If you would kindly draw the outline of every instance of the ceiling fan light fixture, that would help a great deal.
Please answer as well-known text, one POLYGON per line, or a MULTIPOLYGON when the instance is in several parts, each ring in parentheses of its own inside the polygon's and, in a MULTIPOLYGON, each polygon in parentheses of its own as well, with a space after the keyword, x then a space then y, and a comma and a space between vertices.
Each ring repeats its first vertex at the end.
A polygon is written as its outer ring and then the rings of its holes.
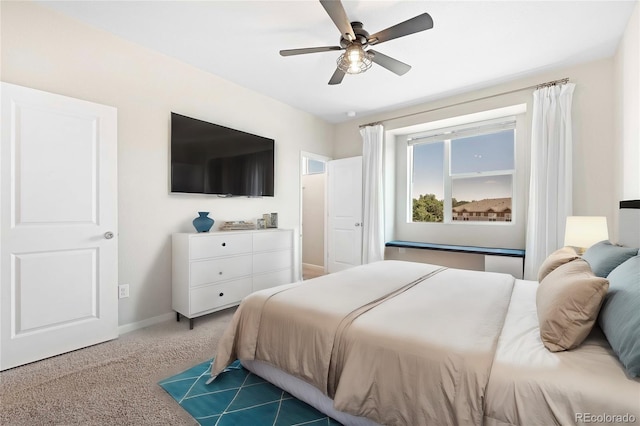
POLYGON ((353 43, 347 47, 345 53, 341 54, 337 61, 338 69, 349 74, 357 74, 367 71, 372 65, 372 55, 366 52, 360 44, 356 43, 353 43))
POLYGON ((366 52, 365 48, 433 28, 433 18, 426 12, 370 35, 365 29, 362 22, 349 20, 341 0, 319 0, 322 6, 340 32, 341 36, 338 46, 328 46, 281 50, 279 55, 284 56, 300 55, 311 53, 345 50, 337 59, 337 67, 329 81, 328 85, 336 85, 341 84, 346 74, 357 74, 365 72, 372 66, 373 62, 399 76, 406 74, 411 69, 410 65, 371 49, 366 52))

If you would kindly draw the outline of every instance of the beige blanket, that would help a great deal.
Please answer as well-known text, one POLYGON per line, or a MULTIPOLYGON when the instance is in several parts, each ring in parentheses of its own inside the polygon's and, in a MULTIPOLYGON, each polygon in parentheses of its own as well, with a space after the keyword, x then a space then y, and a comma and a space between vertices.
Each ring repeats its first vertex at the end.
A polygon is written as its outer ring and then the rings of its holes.
POLYGON ((355 268, 302 283, 287 285, 254 293, 243 301, 220 342, 212 370, 213 378, 235 359, 263 361, 308 382, 332 398, 337 409, 387 425, 454 424, 481 424, 485 391, 497 342, 509 303, 514 279, 507 275, 448 269, 433 265, 395 261, 384 261, 355 268))

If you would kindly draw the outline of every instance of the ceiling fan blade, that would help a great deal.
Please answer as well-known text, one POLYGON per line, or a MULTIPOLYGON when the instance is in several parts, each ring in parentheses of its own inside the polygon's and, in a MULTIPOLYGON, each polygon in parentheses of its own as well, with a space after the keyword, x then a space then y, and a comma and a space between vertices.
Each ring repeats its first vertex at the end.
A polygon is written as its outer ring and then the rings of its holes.
POLYGON ((355 34, 342 4, 339 0, 320 0, 320 2, 334 23, 341 33, 341 36, 350 41, 356 40, 355 34))
POLYGON ((373 54, 371 60, 375 63, 391 71, 396 74, 401 76, 408 72, 411 68, 411 66, 407 64, 373 50, 369 49, 366 53, 373 54))
POLYGON ((346 73, 338 68, 336 68, 336 70, 328 83, 330 85, 336 85, 341 83, 346 73))
POLYGON ((433 21, 431 17, 427 12, 422 14, 381 31, 374 34, 369 37, 368 41, 370 45, 374 45, 397 38, 433 28, 433 21))
POLYGON ((280 50, 280 56, 288 56, 304 54, 322 52, 330 51, 343 50, 343 48, 339 46, 327 46, 323 47, 319 47, 305 48, 294 49, 280 50))

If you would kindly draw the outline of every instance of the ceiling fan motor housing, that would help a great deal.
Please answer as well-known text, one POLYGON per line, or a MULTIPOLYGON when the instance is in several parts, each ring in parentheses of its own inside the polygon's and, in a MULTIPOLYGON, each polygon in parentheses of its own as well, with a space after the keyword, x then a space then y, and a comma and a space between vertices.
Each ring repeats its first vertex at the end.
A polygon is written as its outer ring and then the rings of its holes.
POLYGON ((341 36, 340 43, 341 47, 345 48, 354 43, 360 43, 364 49, 369 43, 369 39, 370 35, 363 27, 363 23, 356 21, 350 23, 351 26, 356 37, 355 41, 351 41, 341 36))

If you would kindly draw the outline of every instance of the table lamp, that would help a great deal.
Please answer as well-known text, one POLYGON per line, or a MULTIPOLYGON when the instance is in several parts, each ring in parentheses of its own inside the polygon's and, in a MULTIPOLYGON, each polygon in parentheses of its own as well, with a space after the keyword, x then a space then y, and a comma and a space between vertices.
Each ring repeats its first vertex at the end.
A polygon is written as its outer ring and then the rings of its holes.
POLYGON ((608 239, 608 230, 606 217, 598 216, 569 216, 566 220, 565 236, 564 241, 564 245, 573 247, 577 249, 578 254, 582 255, 586 248, 590 247, 598 242, 608 239))

